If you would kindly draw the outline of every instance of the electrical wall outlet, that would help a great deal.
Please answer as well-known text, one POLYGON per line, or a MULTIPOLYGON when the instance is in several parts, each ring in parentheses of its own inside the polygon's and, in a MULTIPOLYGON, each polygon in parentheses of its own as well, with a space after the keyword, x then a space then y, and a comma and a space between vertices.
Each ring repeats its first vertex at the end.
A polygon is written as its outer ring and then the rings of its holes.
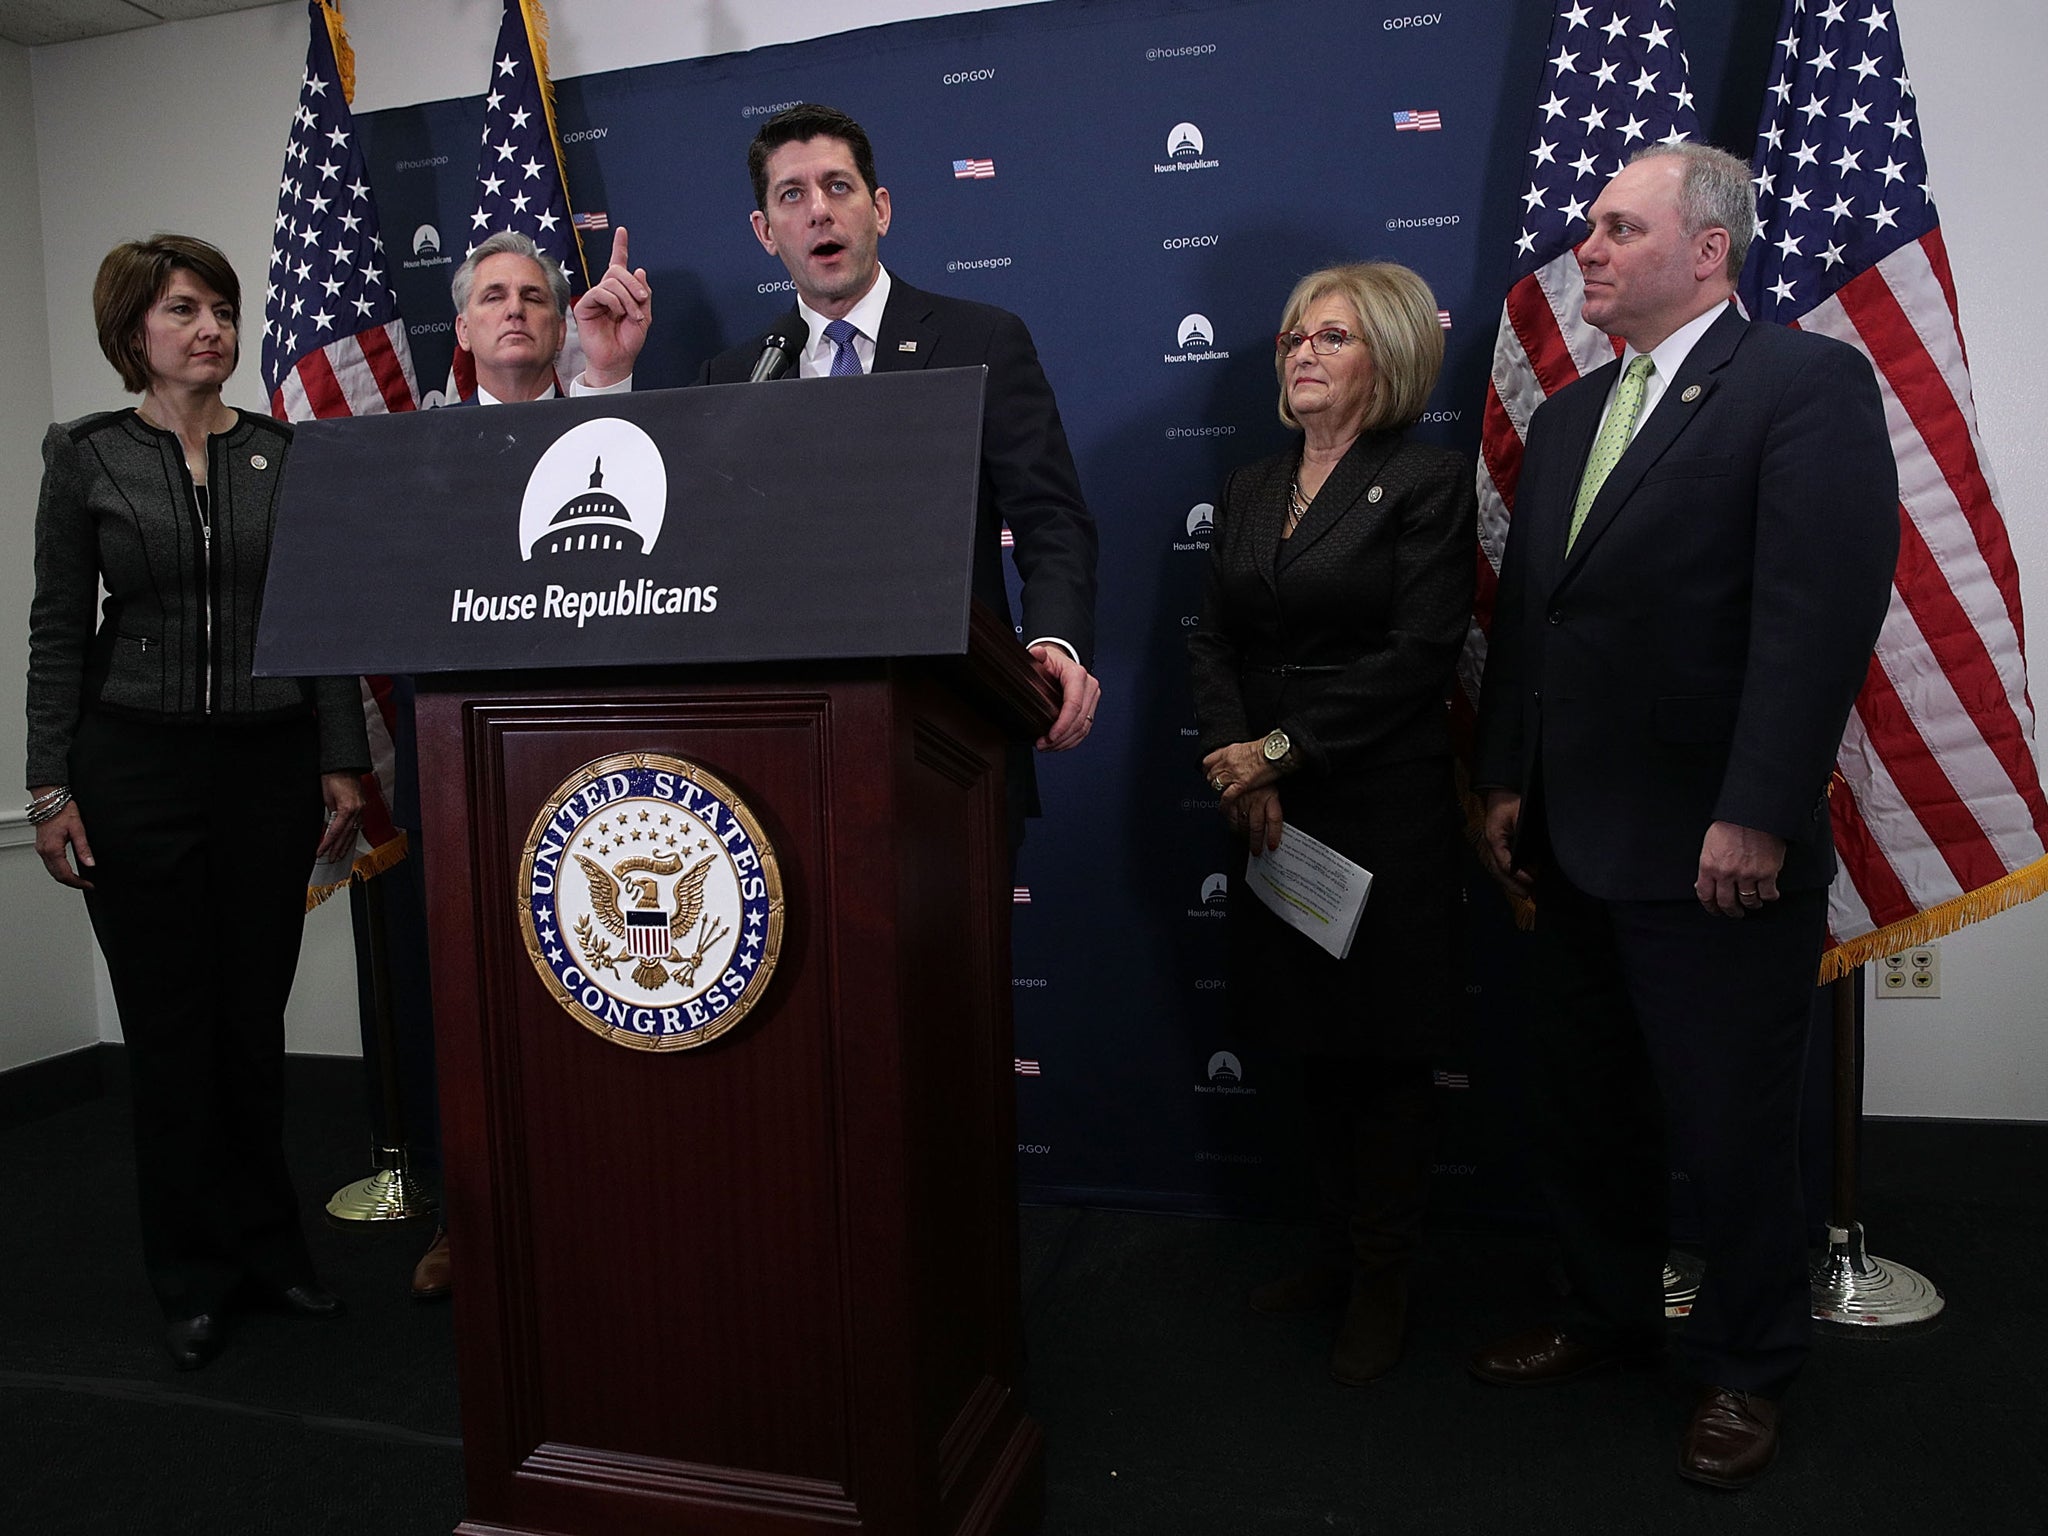
POLYGON ((1913 947, 1881 959, 1876 968, 1876 992, 1881 997, 1939 997, 1941 978, 1939 945, 1930 943, 1913 947))

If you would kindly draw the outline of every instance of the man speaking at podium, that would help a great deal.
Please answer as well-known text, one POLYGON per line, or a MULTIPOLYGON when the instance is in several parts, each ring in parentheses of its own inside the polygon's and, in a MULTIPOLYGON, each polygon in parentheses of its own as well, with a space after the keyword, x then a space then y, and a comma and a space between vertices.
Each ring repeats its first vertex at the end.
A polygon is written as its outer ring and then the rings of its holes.
MULTIPOLYGON (((800 103, 766 120, 749 148, 749 168, 757 203, 751 226, 764 249, 781 260, 794 282, 799 303, 760 336, 709 360, 695 382, 719 384, 788 377, 810 378, 926 368, 987 366, 973 591, 994 613, 1009 614, 1001 567, 1001 530, 1008 525, 1023 586, 1021 628, 1041 672, 1060 693, 1060 713, 1037 745, 1041 751, 1066 751, 1087 739, 1101 692, 1087 665, 1092 653, 1097 541, 1051 389, 1022 320, 1003 309, 926 293, 891 275, 878 261, 878 246, 892 219, 889 192, 876 184, 871 143, 856 120, 830 107, 800 103)), ((1021 839, 1023 818, 1037 812, 1035 778, 1028 753, 1011 753, 1010 818, 1013 845, 1021 839)))

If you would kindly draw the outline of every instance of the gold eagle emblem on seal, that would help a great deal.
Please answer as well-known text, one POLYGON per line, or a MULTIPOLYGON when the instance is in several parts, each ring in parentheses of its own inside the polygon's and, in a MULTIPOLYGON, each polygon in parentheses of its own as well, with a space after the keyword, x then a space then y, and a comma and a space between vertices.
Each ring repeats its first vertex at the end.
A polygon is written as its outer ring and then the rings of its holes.
POLYGON ((675 1050, 707 1043, 730 1030, 761 1002, 779 955, 785 915, 777 857, 756 815, 732 789, 700 764, 662 754, 630 752, 591 761, 563 780, 535 817, 524 849, 517 892, 522 935, 530 960, 559 1005, 586 1027, 614 1043, 645 1050, 675 1050))

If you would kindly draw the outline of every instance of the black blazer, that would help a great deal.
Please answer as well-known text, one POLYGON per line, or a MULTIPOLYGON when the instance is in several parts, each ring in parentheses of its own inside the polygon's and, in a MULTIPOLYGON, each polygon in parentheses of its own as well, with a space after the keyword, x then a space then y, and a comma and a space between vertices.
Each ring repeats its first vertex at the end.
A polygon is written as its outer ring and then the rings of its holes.
POLYGON ((1215 516, 1202 618, 1189 643, 1202 753, 1284 728, 1300 758, 1299 780, 1309 781, 1450 751, 1446 699, 1469 622, 1475 577, 1476 499, 1472 464, 1449 450, 1405 441, 1399 432, 1365 433, 1328 477, 1292 538, 1280 538, 1301 446, 1233 472, 1215 516))
POLYGON ((1824 887, 1835 867, 1826 793, 1842 734, 1886 611, 1899 542, 1897 475, 1872 367, 1852 347, 1813 333, 1748 322, 1731 306, 1698 342, 1600 491, 1568 557, 1564 545, 1577 487, 1620 363, 1601 368, 1545 402, 1532 420, 1491 629, 1479 716, 1473 783, 1523 793, 1523 829, 1540 831, 1554 860, 1583 891, 1608 900, 1691 900, 1703 837, 1716 819, 1771 832, 1788 842, 1781 888, 1824 887))
MULTIPOLYGON (((1072 644, 1084 665, 1093 665, 1097 530, 1085 503, 1053 394, 1023 321, 1001 308, 926 293, 891 273, 891 289, 876 344, 874 372, 985 365, 987 373, 973 591, 994 613, 1010 614, 1001 565, 1001 527, 1007 523, 1013 535, 1015 563, 1022 579, 1022 639, 1055 636, 1072 644)), ((696 380, 699 385, 745 382, 761 352, 761 340, 754 338, 707 361, 696 380)))

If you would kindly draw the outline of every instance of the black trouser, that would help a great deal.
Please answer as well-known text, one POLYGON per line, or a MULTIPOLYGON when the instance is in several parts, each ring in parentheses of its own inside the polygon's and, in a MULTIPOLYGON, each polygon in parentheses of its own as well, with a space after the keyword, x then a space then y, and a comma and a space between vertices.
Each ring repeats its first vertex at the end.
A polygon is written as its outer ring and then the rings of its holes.
POLYGON ((278 1289, 314 1278, 282 1145, 283 1017, 302 941, 306 885, 323 819, 315 726, 310 719, 263 725, 161 725, 88 714, 72 747, 72 785, 95 860, 87 906, 109 971, 128 1056, 144 1253, 149 1278, 167 1318, 216 1310, 244 1280, 278 1289))
POLYGON ((1404 1274, 1417 1249, 1427 1208, 1434 1125, 1433 1087, 1428 1060, 1319 1055, 1304 1058, 1304 1131, 1318 1198, 1322 1256, 1325 1261, 1363 1275, 1393 1272, 1404 1274))
POLYGON ((1809 1350, 1811 1304, 1798 1150, 1802 1082, 1826 909, 1825 890, 1796 891, 1739 920, 1708 913, 1696 902, 1605 902, 1579 891, 1553 867, 1544 872, 1538 896, 1532 1110, 1543 1188, 1559 1230, 1579 1331, 1628 1342, 1652 1342, 1660 1335, 1670 1169, 1689 1176, 1707 1261, 1704 1282, 1681 1339, 1690 1368, 1705 1384, 1774 1394, 1787 1386, 1809 1350))

